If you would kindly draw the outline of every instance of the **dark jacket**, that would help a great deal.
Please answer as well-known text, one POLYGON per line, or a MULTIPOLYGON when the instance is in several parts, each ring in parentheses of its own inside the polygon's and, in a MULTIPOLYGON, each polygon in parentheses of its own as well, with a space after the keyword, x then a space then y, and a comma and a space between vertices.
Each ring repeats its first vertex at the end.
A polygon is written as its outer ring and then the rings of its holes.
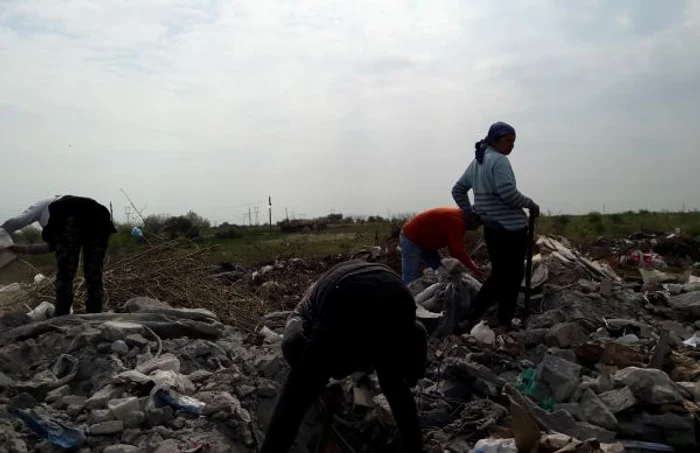
POLYGON ((285 328, 282 348, 291 368, 270 422, 261 453, 281 453, 289 450, 305 412, 315 398, 319 395, 330 377, 341 378, 355 371, 376 371, 380 386, 389 403, 401 436, 404 452, 419 452, 423 449, 416 405, 410 389, 425 370, 426 342, 425 330, 416 323, 414 299, 397 274, 387 266, 354 260, 336 265, 320 277, 304 296, 291 315, 285 328))
POLYGON ((77 223, 81 239, 85 240, 108 239, 110 235, 117 231, 111 219, 111 215, 108 209, 94 200, 89 198, 68 195, 60 198, 49 205, 49 221, 42 231, 42 238, 54 249, 57 241, 60 237, 63 227, 69 219, 74 219, 77 223))

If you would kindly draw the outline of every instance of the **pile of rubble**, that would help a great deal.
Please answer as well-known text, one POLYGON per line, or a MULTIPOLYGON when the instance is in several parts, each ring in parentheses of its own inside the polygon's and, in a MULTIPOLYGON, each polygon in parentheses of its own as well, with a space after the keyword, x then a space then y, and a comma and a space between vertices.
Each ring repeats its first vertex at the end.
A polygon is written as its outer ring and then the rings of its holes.
MULTIPOLYGON (((606 263, 590 260, 555 238, 541 237, 534 263, 532 313, 521 318, 521 327, 511 330, 488 327, 493 314, 468 332, 460 321, 481 284, 453 260, 446 259, 440 271, 430 271, 410 286, 418 305, 418 313, 431 333, 427 375, 414 390, 427 451, 436 453, 605 452, 698 451, 700 432, 697 422, 700 409, 700 290, 691 274, 664 273, 664 278, 630 280, 619 276, 606 263)), ((10 453, 75 451, 100 453, 253 452, 259 447, 288 368, 278 345, 288 312, 267 314, 252 334, 224 324, 209 310, 175 308, 151 298, 133 298, 111 313, 43 319, 44 310, 0 316, 0 441, 10 453)), ((330 437, 337 449, 348 452, 399 452, 398 437, 390 410, 374 375, 357 374, 341 382, 345 397, 343 408, 335 417, 330 437)), ((309 283, 333 263, 290 260, 259 269, 222 269, 217 278, 255 286, 259 297, 278 300, 271 305, 292 308, 309 283), (284 286, 279 292, 264 293, 277 285, 284 286), (295 280, 297 286, 288 290, 286 281, 295 280)), ((293 451, 311 451, 318 441, 322 404, 310 409, 293 451)), ((386 249, 368 248, 359 255, 371 260, 386 258, 386 249)))
POLYGON ((300 296, 319 275, 337 263, 349 259, 363 259, 369 261, 381 262, 388 265, 400 273, 400 255, 397 260, 397 251, 388 244, 384 246, 376 246, 363 248, 348 255, 341 254, 328 256, 320 259, 297 258, 276 260, 256 268, 242 266, 225 262, 218 265, 214 277, 223 283, 231 285, 240 285, 253 292, 266 302, 266 306, 275 307, 279 310, 291 309, 298 303, 300 296))
POLYGON ((149 298, 137 298, 126 302, 120 312, 32 321, 27 315, 5 314, 1 320, 4 327, 0 335, 0 442, 12 453, 65 451, 60 447, 82 452, 147 453, 254 451, 262 436, 260 427, 269 418, 277 391, 285 373, 285 364, 277 347, 245 337, 234 329, 220 323, 214 314, 202 309, 178 309, 149 298))

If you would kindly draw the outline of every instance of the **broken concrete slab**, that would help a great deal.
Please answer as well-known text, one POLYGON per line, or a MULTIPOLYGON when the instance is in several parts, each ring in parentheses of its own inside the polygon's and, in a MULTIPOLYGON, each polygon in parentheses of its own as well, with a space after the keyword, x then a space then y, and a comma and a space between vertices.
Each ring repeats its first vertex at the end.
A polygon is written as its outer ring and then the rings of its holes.
POLYGON ((96 424, 89 427, 88 431, 90 435, 99 436, 107 436, 116 434, 121 433, 124 429, 124 423, 120 420, 110 420, 112 421, 107 421, 96 424))
POLYGON ((546 343, 549 347, 554 346, 561 348, 569 348, 579 346, 583 344, 588 340, 589 332, 577 322, 569 322, 567 323, 559 323, 550 328, 546 336, 546 343))
POLYGON ((590 423, 610 430, 614 430, 617 428, 618 422, 614 415, 601 399, 591 390, 587 389, 583 393, 580 399, 580 403, 584 419, 590 423))
POLYGON ((528 328, 528 329, 516 332, 511 335, 515 341, 519 343, 524 345, 525 347, 529 347, 545 343, 545 338, 550 329, 546 328, 528 328))
POLYGON ((688 293, 676 295, 669 298, 668 301, 669 306, 682 316, 684 319, 697 320, 700 316, 700 290, 688 293))
POLYGON ((128 335, 141 334, 145 332, 143 325, 131 322, 119 321, 107 321, 100 326, 102 337, 107 341, 113 342, 118 340, 122 340, 128 336, 128 335))
POLYGON ((615 382, 629 387, 639 401, 654 405, 677 404, 682 403, 683 399, 675 383, 668 376, 665 372, 655 369, 648 369, 632 367, 618 371, 613 377, 615 382))
POLYGON ((145 453, 145 450, 143 448, 131 445, 119 444, 115 445, 109 446, 102 451, 105 453, 145 453))
POLYGON ((146 338, 139 334, 132 334, 126 336, 124 340, 128 346, 133 347, 142 348, 149 345, 149 341, 146 338))
POLYGON ((617 414, 635 406, 638 402, 632 391, 629 387, 625 386, 625 387, 608 391, 599 395, 600 400, 604 403, 613 414, 617 414))
POLYGON ((573 393, 578 385, 581 371, 581 366, 558 357, 547 354, 539 366, 537 374, 538 378, 544 389, 546 389, 557 402, 566 402, 573 393))

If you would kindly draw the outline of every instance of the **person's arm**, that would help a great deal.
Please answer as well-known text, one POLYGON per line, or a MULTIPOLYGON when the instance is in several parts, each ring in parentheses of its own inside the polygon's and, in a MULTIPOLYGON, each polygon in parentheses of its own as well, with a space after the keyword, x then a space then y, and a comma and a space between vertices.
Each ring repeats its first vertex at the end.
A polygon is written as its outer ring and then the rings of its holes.
POLYGON ((0 227, 11 234, 39 220, 43 211, 48 203, 48 200, 43 200, 36 203, 28 208, 19 215, 5 221, 0 227))
POLYGON ((452 189, 452 196, 456 204, 468 215, 473 214, 473 208, 468 194, 472 187, 473 183, 471 180, 471 169, 472 163, 454 185, 452 189))
POLYGON ((297 365, 304 350, 307 344, 306 332, 309 332, 311 321, 311 297, 315 284, 309 288, 295 308, 286 322, 283 334, 282 350, 285 358, 292 368, 297 365))
POLYGON ((481 272, 479 269, 467 253, 464 246, 463 235, 464 228, 461 224, 455 223, 454 225, 450 224, 450 228, 447 232, 448 240, 448 249, 451 256, 457 259, 476 275, 481 277, 481 272))
POLYGON ((514 173, 508 159, 503 157, 496 161, 494 168, 494 178, 497 192, 504 203, 513 208, 531 208, 537 205, 532 200, 521 193, 517 188, 514 173))
POLYGON ((27 254, 31 255, 51 253, 51 249, 49 244, 45 242, 29 244, 14 244, 8 248, 13 252, 19 254, 27 254))
POLYGON ((291 368, 269 423, 261 449, 259 453, 279 453, 288 452, 293 443, 305 413, 314 401, 321 393, 331 374, 326 367, 329 344, 323 336, 314 336, 308 343, 299 357, 297 366, 291 368))
POLYGON ((418 413, 415 401, 407 383, 399 373, 399 368, 395 365, 384 364, 381 366, 377 365, 377 374, 380 386, 389 404, 401 437, 402 451, 413 453, 418 453, 423 451, 423 446, 420 427, 418 419, 418 413))

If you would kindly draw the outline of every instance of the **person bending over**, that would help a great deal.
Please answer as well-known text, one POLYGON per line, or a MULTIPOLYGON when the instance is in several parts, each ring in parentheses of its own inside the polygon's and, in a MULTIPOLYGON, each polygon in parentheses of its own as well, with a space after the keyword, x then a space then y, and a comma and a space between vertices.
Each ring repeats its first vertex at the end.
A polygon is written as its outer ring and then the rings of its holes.
POLYGON ((376 370, 381 388, 388 401, 400 432, 402 448, 407 452, 423 452, 416 405, 410 390, 424 374, 426 365, 427 343, 426 331, 416 318, 414 299, 398 275, 386 266, 358 260, 351 260, 334 266, 321 276, 308 290, 286 323, 282 345, 283 354, 290 366, 290 371, 275 408, 260 453, 287 453, 295 438, 305 412, 322 392, 330 378, 340 379, 358 371, 376 370))
POLYGON ((103 278, 103 268, 110 235, 116 232, 109 210, 92 199, 69 195, 65 195, 39 201, 19 215, 4 222, 0 227, 10 234, 37 221, 42 228, 43 243, 31 244, 15 244, 8 248, 14 252, 20 254, 37 254, 55 252, 57 266, 56 285, 56 316, 69 315, 74 300, 73 281, 77 272, 81 249, 83 253, 84 274, 87 292, 86 310, 89 314, 102 312, 104 295, 103 278))

